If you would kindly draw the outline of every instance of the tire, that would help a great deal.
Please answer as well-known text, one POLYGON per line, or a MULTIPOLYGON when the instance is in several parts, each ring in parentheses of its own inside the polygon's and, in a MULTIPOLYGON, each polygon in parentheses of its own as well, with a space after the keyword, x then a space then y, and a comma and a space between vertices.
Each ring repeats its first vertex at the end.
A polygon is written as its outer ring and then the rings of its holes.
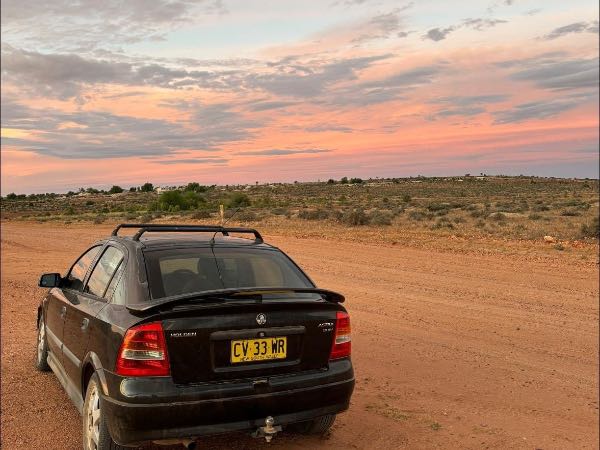
POLYGON ((297 423, 292 426, 291 431, 301 434, 308 435, 325 435, 329 431, 336 419, 336 414, 330 414, 305 422, 297 423))
POLYGON ((94 372, 88 383, 83 409, 83 450, 131 450, 131 447, 126 447, 116 444, 110 435, 104 416, 102 414, 102 400, 100 394, 100 385, 98 377, 94 372))
POLYGON ((45 323, 43 315, 41 315, 39 320, 37 337, 36 356, 36 366, 37 370, 43 372, 47 372, 51 370, 50 366, 49 366, 47 361, 48 355, 48 350, 47 337, 45 323))

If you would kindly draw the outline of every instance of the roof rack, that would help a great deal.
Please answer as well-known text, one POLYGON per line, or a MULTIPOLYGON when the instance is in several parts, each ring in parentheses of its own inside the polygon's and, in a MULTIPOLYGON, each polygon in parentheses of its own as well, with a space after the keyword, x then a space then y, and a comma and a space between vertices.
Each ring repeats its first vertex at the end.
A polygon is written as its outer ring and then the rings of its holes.
POLYGON ((231 227, 224 227, 216 225, 190 225, 186 224, 182 225, 160 224, 132 224, 126 223, 124 224, 119 224, 111 233, 112 236, 118 236, 118 230, 126 228, 132 228, 139 229, 132 239, 137 242, 143 234, 147 232, 196 232, 219 233, 227 237, 231 233, 253 234, 256 243, 264 243, 263 239, 260 233, 256 230, 251 228, 231 227))

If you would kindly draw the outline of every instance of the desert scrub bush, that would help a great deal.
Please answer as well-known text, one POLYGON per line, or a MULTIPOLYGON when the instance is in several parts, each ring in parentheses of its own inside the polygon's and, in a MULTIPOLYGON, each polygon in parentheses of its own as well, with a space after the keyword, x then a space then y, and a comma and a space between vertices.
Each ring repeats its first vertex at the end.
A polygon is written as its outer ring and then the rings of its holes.
POLYGON ((153 215, 149 213, 146 213, 141 216, 140 221, 143 223, 148 223, 152 222, 153 218, 153 215))
POLYGON ((533 213, 528 216, 529 220, 533 220, 538 221, 536 220, 540 220, 544 217, 542 215, 535 213, 533 213))
POLYGON ((238 207, 246 207, 251 205, 251 201, 249 197, 245 194, 240 192, 233 192, 229 197, 226 203, 227 206, 231 208, 238 207))
POLYGON ((64 214, 67 215, 75 215, 76 212, 75 211, 73 207, 74 206, 69 205, 65 210, 64 214))
POLYGON ((410 195, 406 194, 405 193, 402 197, 402 201, 405 203, 409 203, 412 199, 412 197, 410 195))
POLYGON ((426 208, 430 211, 433 212, 438 212, 443 211, 447 212, 451 207, 448 203, 429 203, 426 208))
POLYGON ((446 228, 452 229, 454 228, 454 224, 446 217, 440 217, 436 222, 436 223, 431 226, 431 229, 435 229, 446 228))
POLYGON ((287 208, 279 207, 277 208, 275 208, 271 209, 271 213, 274 215, 281 215, 285 216, 285 215, 289 214, 289 210, 287 208))
POLYGON ((241 222, 249 222, 256 221, 260 220, 260 217, 256 212, 248 210, 243 210, 236 214, 235 219, 241 222))
POLYGON ((484 210, 479 209, 475 209, 470 212, 470 216, 473 218, 479 218, 486 217, 488 214, 488 212, 484 210))
POLYGON ((581 214, 581 213, 577 211, 572 209, 567 209, 569 210, 564 210, 561 212, 561 216, 567 216, 571 217, 580 216, 581 214))
POLYGON ((501 223, 506 221, 507 217, 506 215, 500 212, 495 212, 497 213, 492 214, 489 216, 491 220, 501 223))
POLYGON ((325 210, 319 209, 315 210, 303 210, 299 211, 298 215, 298 219, 299 218, 307 220, 323 220, 329 218, 329 212, 325 210))
POLYGON ((422 221, 427 219, 431 219, 433 215, 431 214, 426 214, 425 212, 416 210, 418 211, 410 211, 408 215, 409 219, 415 221, 422 221))
POLYGON ((600 227, 599 216, 595 216, 589 224, 582 224, 580 231, 580 236, 584 238, 600 238, 600 227))
POLYGON ((393 217, 391 213, 384 211, 374 211, 369 214, 368 219, 370 224, 374 225, 379 226, 391 225, 393 217))
POLYGON ((369 223, 369 219, 364 210, 360 208, 353 209, 355 210, 348 211, 343 214, 340 221, 346 225, 353 226, 357 226, 366 225, 369 223))
POLYGON ((93 219, 93 223, 96 224, 101 224, 105 222, 106 218, 104 215, 98 215, 93 219))
POLYGON ((546 205, 542 204, 535 204, 532 209, 534 212, 538 212, 549 211, 550 209, 550 207, 546 205))
POLYGON ((474 225, 478 228, 484 228, 486 224, 486 222, 484 220, 480 219, 474 225))

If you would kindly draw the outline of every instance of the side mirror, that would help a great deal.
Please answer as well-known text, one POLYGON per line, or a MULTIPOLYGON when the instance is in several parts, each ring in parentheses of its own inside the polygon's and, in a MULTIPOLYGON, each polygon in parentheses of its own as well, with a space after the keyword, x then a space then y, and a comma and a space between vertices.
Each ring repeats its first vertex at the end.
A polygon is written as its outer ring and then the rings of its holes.
POLYGON ((39 282, 39 287, 48 288, 58 287, 59 286, 62 279, 60 274, 58 273, 48 273, 42 275, 39 282))

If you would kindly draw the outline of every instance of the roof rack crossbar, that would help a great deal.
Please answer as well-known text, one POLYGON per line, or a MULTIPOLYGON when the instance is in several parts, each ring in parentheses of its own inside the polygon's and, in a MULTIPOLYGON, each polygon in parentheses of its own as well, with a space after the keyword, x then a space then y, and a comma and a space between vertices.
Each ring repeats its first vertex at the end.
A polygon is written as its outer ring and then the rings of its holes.
POLYGON ((261 235, 256 229, 237 227, 224 227, 216 225, 193 225, 185 224, 181 225, 163 224, 119 224, 112 232, 112 236, 117 236, 120 229, 129 228, 139 229, 132 239, 137 242, 143 234, 147 232, 203 232, 220 233, 225 236, 227 236, 231 233, 253 234, 257 243, 262 243, 263 239, 261 235))

